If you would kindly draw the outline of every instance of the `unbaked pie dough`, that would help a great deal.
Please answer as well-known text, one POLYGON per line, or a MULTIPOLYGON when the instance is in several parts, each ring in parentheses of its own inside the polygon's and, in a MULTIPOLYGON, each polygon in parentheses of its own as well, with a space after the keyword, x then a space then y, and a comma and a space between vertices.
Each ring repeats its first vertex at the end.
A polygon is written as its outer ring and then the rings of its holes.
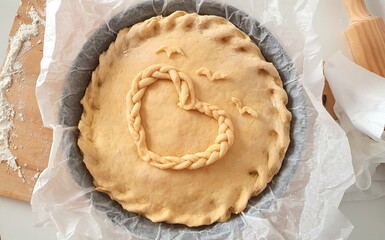
POLYGON ((157 16, 120 31, 115 42, 100 57, 100 63, 92 75, 92 79, 81 102, 84 110, 79 126, 81 133, 78 142, 87 168, 93 177, 96 190, 106 193, 121 204, 126 210, 141 214, 155 222, 162 221, 197 226, 226 221, 233 214, 244 210, 250 197, 259 194, 280 168, 289 144, 291 114, 286 107, 288 99, 277 71, 273 65, 265 61, 258 47, 242 32, 224 18, 213 16, 204 16, 178 11, 167 17, 157 16))

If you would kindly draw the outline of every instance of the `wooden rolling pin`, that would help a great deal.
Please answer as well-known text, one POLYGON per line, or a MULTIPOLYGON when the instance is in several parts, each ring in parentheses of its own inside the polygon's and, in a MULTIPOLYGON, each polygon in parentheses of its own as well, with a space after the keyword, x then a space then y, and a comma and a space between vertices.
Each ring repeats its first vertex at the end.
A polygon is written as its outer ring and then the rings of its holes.
POLYGON ((384 20, 380 17, 370 15, 365 5, 364 0, 344 0, 344 3, 349 13, 350 20, 350 24, 345 33, 352 54, 355 62, 359 65, 385 78, 385 25, 384 20))

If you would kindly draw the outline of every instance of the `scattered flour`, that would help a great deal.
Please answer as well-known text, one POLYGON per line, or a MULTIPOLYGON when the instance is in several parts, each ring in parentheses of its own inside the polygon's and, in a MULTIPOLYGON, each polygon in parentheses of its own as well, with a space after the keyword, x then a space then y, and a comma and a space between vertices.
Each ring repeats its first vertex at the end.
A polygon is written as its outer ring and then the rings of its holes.
POLYGON ((33 20, 31 24, 21 24, 15 34, 10 40, 10 48, 0 75, 0 152, 0 162, 5 161, 10 168, 14 171, 17 171, 19 177, 22 178, 23 182, 25 181, 20 167, 17 163, 17 158, 10 152, 10 139, 13 135, 9 132, 13 129, 13 123, 12 119, 14 118, 15 112, 12 105, 10 105, 6 97, 5 92, 10 86, 12 83, 13 74, 22 71, 22 64, 17 59, 18 55, 24 51, 28 51, 32 46, 30 39, 38 35, 38 23, 44 25, 45 23, 37 13, 35 9, 31 7, 28 13, 29 17, 33 20))
POLYGON ((33 177, 35 180, 38 179, 38 178, 40 174, 40 172, 37 172, 33 177))
POLYGON ((13 65, 13 74, 18 73, 22 71, 22 62, 20 61, 16 61, 13 65))
POLYGON ((28 14, 34 22, 36 19, 38 23, 39 22, 42 26, 45 26, 45 20, 39 16, 45 16, 45 13, 42 13, 40 10, 38 15, 37 11, 32 7, 31 6, 30 12, 29 10, 28 14))
POLYGON ((28 40, 23 43, 19 53, 19 55, 23 55, 24 54, 32 48, 32 44, 31 41, 28 40))
POLYGON ((18 114, 18 118, 20 121, 24 121, 24 117, 22 113, 20 113, 18 114))

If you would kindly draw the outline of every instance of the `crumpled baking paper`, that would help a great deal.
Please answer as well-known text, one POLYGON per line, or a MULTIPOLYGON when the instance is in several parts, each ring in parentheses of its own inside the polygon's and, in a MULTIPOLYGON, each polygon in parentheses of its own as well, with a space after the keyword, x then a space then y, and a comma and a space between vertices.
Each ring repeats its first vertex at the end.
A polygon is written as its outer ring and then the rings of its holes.
POLYGON ((385 125, 385 79, 357 65, 339 52, 325 62, 325 67, 324 71, 334 95, 337 103, 334 109, 337 115, 341 126, 347 134, 351 150, 353 163, 356 179, 356 184, 349 188, 344 197, 344 200, 360 200, 377 198, 385 195, 385 133, 384 129, 385 125))
POLYGON ((54 138, 48 168, 41 173, 32 196, 31 204, 39 225, 52 223, 58 228, 58 239, 271 239, 347 239, 353 227, 337 208, 346 189, 354 183, 354 176, 348 142, 342 129, 333 121, 320 102, 323 85, 322 62, 320 56, 320 47, 312 27, 313 15, 317 4, 317 0, 270 1, 266 0, 226 1, 156 1, 145 2, 134 0, 47 0, 47 22, 41 71, 37 85, 37 97, 44 124, 54 129, 54 138), (227 222, 196 228, 152 222, 136 214, 127 212, 107 196, 94 190, 92 179, 84 167, 76 142, 78 137, 77 124, 82 110, 79 103, 79 98, 87 85, 87 77, 98 62, 97 55, 108 47, 107 40, 112 40, 119 29, 158 14, 168 14, 180 8, 204 14, 214 14, 224 16, 248 34, 260 47, 266 58, 275 64, 280 73, 290 100, 289 107, 293 114, 292 141, 281 170, 262 194, 250 200, 247 209, 227 222))
POLYGON ((356 128, 376 141, 385 141, 385 78, 379 76, 359 66, 338 52, 332 57, 325 62, 325 69, 324 71, 334 95, 335 99, 347 115, 355 127, 356 128))

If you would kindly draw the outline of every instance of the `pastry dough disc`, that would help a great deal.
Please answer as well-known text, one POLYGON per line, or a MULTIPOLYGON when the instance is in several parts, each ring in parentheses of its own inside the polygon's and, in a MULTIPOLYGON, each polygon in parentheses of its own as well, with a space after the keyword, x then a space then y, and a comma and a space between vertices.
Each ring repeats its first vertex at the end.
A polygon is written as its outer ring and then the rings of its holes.
MULTIPOLYGON (((238 213, 244 210, 250 197, 259 194, 279 170, 289 144, 291 113, 286 109, 287 95, 282 86, 282 82, 275 67, 265 61, 258 47, 241 31, 224 18, 213 16, 204 16, 178 11, 167 17, 158 16, 120 31, 115 42, 100 57, 100 63, 92 75, 92 79, 81 102, 85 108, 79 124, 80 134, 78 144, 83 154, 86 166, 93 177, 96 190, 106 193, 113 199, 117 201, 127 210, 141 214, 153 221, 184 224, 188 226, 197 226, 226 221, 234 213, 238 213), (137 147, 129 130, 126 115, 127 109, 126 98, 136 75, 152 65, 161 63, 172 66, 191 77, 196 96, 199 100, 219 107, 229 114, 234 127, 234 143, 228 150, 224 157, 209 165, 193 170, 188 169, 178 170, 157 168, 140 158, 137 147)), ((173 83, 169 81, 158 81, 148 87, 142 99, 141 116, 142 124, 146 131, 147 147, 161 156, 178 156, 203 151, 213 143, 218 133, 218 125, 216 120, 196 111, 187 111, 177 106, 178 94, 173 83)))

